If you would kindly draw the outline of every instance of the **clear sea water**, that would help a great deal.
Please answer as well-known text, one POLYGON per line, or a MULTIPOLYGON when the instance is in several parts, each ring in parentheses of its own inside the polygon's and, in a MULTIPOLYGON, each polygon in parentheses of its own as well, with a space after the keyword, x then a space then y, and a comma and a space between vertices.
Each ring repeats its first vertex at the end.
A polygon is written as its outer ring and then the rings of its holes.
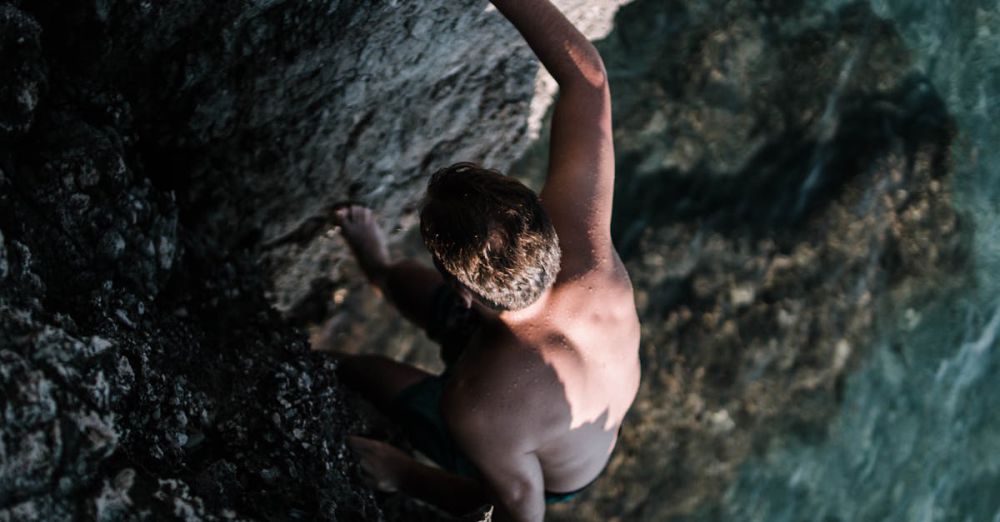
MULTIPOLYGON (((1000 2, 993 0, 873 0, 872 5, 877 14, 894 21, 923 70, 942 94, 961 132, 954 148, 956 202, 975 227, 972 283, 958 291, 941 292, 917 307, 886 306, 880 329, 865 359, 847 381, 841 411, 830 422, 826 438, 801 442, 794 437, 747 461, 719 504, 707 507, 689 519, 707 522, 717 520, 777 522, 808 521, 971 521, 1000 522, 1000 124, 1000 2)), ((847 2, 826 0, 808 0, 814 9, 833 9, 847 2)))

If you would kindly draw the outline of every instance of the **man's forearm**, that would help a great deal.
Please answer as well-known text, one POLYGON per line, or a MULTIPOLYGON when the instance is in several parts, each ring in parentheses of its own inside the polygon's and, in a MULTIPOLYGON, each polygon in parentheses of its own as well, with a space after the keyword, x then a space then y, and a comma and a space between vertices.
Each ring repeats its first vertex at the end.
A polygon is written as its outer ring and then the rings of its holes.
POLYGON ((401 477, 400 490, 406 494, 425 501, 453 514, 460 515, 469 513, 489 502, 484 488, 479 481, 471 478, 465 477, 423 464, 413 460, 401 477))
POLYGON ((542 63, 563 89, 574 87, 604 87, 605 75, 603 62, 597 50, 549 0, 490 0, 493 4, 518 30, 542 63))

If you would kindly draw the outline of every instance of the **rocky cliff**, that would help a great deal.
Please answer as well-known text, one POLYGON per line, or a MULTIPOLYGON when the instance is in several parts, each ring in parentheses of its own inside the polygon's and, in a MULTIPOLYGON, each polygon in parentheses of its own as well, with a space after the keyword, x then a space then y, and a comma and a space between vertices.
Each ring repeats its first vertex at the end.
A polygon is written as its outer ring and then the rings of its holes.
MULTIPOLYGON (((358 477, 343 440, 347 433, 366 429, 335 379, 333 363, 310 352, 303 332, 289 326, 273 305, 289 309, 326 276, 330 255, 340 248, 324 236, 325 207, 344 199, 358 199, 383 210, 391 224, 409 214, 428 170, 459 157, 497 164, 510 163, 528 145, 533 102, 536 132, 546 96, 535 96, 537 67, 511 27, 483 2, 418 3, 341 1, 177 2, 38 2, 0 1, 0 221, 0 520, 46 519, 229 518, 376 520, 385 518, 379 504, 358 477)), ((596 31, 606 30, 616 2, 595 6, 564 2, 574 19, 596 31)))
MULTIPOLYGON (((310 351, 300 326, 327 321, 326 341, 339 348, 379 350, 434 364, 414 348, 424 342, 360 287, 339 239, 327 233, 329 205, 351 198, 376 207, 394 238, 405 236, 426 174, 445 163, 474 159, 537 182, 545 161, 543 114, 552 89, 511 27, 480 1, 437 3, 336 1, 167 2, 0 2, 0 190, 0 519, 247 518, 384 519, 394 500, 375 496, 361 484, 343 442, 346 434, 371 428, 335 380, 333 363, 310 351)), ((913 73, 895 29, 862 6, 818 13, 795 1, 694 2, 639 0, 621 9, 613 32, 599 44, 612 78, 619 166, 614 235, 632 275, 644 328, 644 387, 606 476, 580 501, 553 513, 565 520, 661 520, 717 496, 739 462, 779 430, 819 437, 841 383, 872 327, 874 307, 903 306, 915 278, 940 278, 963 263, 963 222, 948 203, 950 121, 932 86, 913 73)), ((557 1, 595 39, 603 36, 620 1, 557 1)))

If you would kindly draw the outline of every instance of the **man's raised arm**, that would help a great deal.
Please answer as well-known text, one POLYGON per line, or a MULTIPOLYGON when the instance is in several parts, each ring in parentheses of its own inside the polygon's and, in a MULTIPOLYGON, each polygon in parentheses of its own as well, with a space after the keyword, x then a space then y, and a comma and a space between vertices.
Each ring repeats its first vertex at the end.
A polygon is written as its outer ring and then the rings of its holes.
POLYGON ((548 176, 540 197, 559 235, 563 258, 561 278, 569 277, 595 268, 613 259, 613 249, 610 236, 610 227, 614 180, 614 158, 611 123, 611 101, 603 62, 597 50, 548 0, 491 0, 498 10, 517 28, 544 66, 559 84, 560 91, 553 115, 548 176))

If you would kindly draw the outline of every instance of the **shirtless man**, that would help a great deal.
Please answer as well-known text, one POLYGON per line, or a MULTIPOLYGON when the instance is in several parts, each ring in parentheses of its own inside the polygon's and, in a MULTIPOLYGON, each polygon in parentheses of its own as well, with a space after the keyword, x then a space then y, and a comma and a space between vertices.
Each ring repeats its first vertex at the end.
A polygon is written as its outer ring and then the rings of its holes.
POLYGON ((610 234, 614 172, 610 97, 603 63, 595 47, 547 0, 491 0, 498 10, 516 27, 561 87, 552 122, 549 172, 540 198, 524 185, 497 172, 465 163, 441 169, 431 178, 421 215, 421 232, 438 270, 407 260, 392 262, 372 211, 357 205, 339 208, 334 216, 366 275, 399 310, 441 343, 448 370, 439 376, 375 355, 340 355, 340 376, 399 421, 414 445, 442 467, 426 466, 388 444, 358 437, 350 439, 364 469, 379 489, 401 491, 456 513, 465 513, 488 502, 495 506, 495 520, 542 521, 547 502, 563 501, 591 483, 602 472, 616 443, 619 427, 637 392, 640 376, 638 353, 640 331, 629 277, 613 246, 610 234))

